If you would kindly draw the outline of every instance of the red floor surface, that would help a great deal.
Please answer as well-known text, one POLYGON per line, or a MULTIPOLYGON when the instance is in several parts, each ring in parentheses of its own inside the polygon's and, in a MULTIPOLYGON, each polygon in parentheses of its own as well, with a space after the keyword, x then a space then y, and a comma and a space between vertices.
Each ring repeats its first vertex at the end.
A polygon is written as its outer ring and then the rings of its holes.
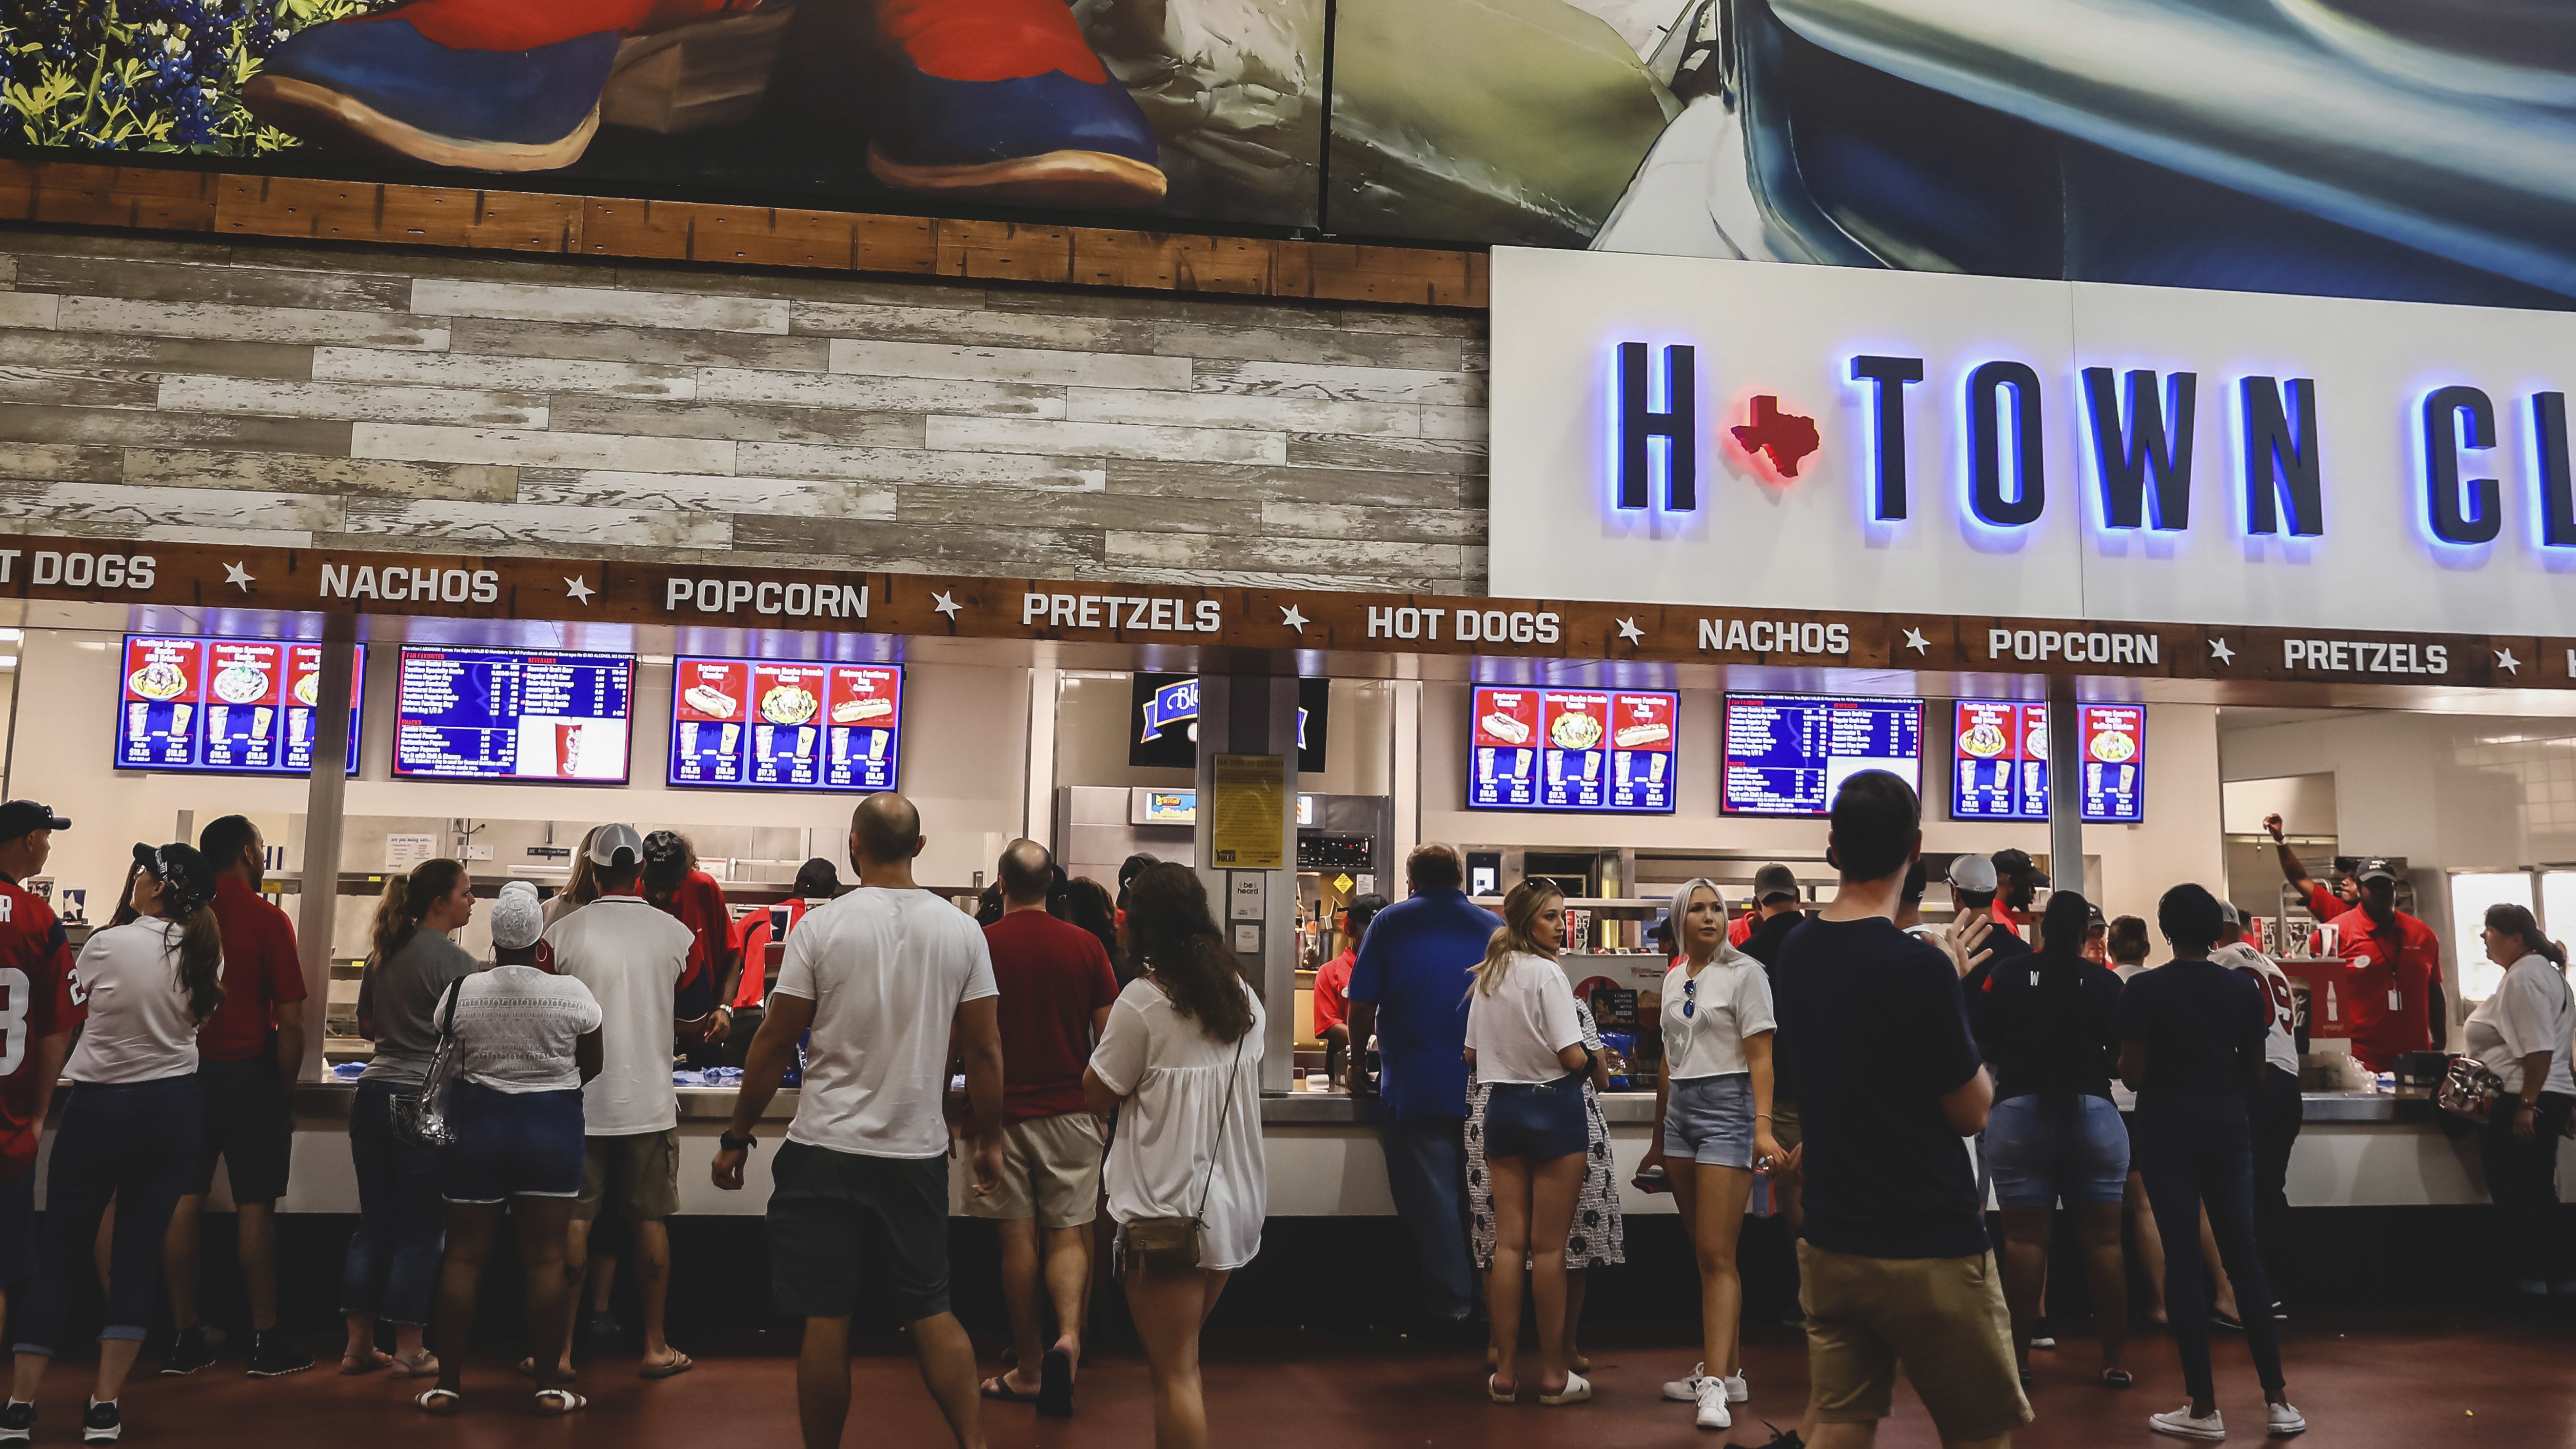
MULTIPOLYGON (((1497 1407, 1482 1400, 1480 1360, 1467 1353, 1424 1353, 1392 1340, 1310 1335, 1212 1341, 1208 1385, 1213 1442, 1222 1449, 1389 1449, 1399 1446, 1707 1446, 1763 1443, 1762 1418, 1793 1424, 1804 1386, 1804 1357, 1789 1329, 1758 1329, 1747 1355, 1754 1396, 1731 1434, 1695 1432, 1688 1406, 1659 1401, 1659 1382, 1687 1369, 1694 1354, 1674 1339, 1626 1339, 1594 1349, 1597 1402, 1577 1408, 1497 1407)), ((593 1406, 567 1421, 540 1421, 527 1413, 527 1391, 499 1360, 475 1363, 462 1416, 432 1421, 407 1406, 411 1384, 334 1377, 332 1360, 289 1380, 249 1381, 232 1360, 186 1380, 139 1377, 126 1394, 127 1442, 222 1449, 365 1445, 367 1449, 480 1449, 577 1444, 656 1449, 729 1449, 794 1444, 793 1361, 779 1352, 701 1353, 697 1371, 661 1383, 636 1380, 630 1360, 586 1359, 580 1384, 593 1406)), ((2296 1324, 2284 1343, 2291 1391, 2314 1425, 2302 1444, 2320 1449, 2478 1445, 2506 1449, 2576 1449, 2576 1327, 2490 1324, 2445 1314, 2438 1321, 2336 1320, 2296 1324)), ((2172 1445, 2146 1431, 2145 1415, 2182 1401, 2173 1345, 2158 1335, 2133 1347, 2138 1389, 2119 1395, 2089 1385, 2099 1351, 2078 1337, 2037 1358, 2036 1422, 2015 1437, 2021 1446, 2172 1445)), ((1142 1361, 1120 1352, 1087 1367, 1072 1422, 1039 1421, 1026 1406, 985 1404, 987 1433, 995 1449, 1063 1449, 1151 1444, 1150 1407, 1142 1361)), ((849 1446, 941 1446, 949 1441, 908 1359, 887 1342, 856 1360, 849 1446)), ((2241 1341, 2222 1336, 2217 1345, 2221 1405, 2240 1444, 2261 1443, 2261 1402, 2241 1341)), ((90 1367, 67 1360, 48 1380, 37 1445, 77 1444, 77 1407, 90 1367)), ((1878 1438, 1889 1449, 1926 1449, 1938 1443, 1918 1403, 1900 1387, 1898 1412, 1878 1438)))

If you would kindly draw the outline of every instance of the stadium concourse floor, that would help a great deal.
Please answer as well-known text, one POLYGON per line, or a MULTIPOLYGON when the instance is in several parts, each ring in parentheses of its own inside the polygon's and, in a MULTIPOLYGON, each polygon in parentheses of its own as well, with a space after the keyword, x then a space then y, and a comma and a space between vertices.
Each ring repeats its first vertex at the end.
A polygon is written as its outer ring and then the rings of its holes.
MULTIPOLYGON (((1804 1388, 1804 1356, 1791 1329, 1756 1327, 1746 1357, 1755 1396, 1732 1433, 1695 1433, 1686 1406, 1659 1401, 1658 1386, 1697 1356, 1668 1334, 1625 1334, 1594 1345, 1596 1402, 1565 1410, 1485 1403, 1479 1354, 1419 1349, 1391 1336, 1223 1335, 1208 1346, 1212 1440, 1223 1449, 1392 1449, 1396 1446, 1612 1446, 1762 1444, 1762 1418, 1791 1426, 1804 1388)), ((337 1378, 333 1358, 290 1380, 250 1381, 235 1356, 190 1379, 137 1378, 125 1397, 126 1443, 216 1449, 363 1443, 370 1449, 497 1449, 579 1443, 631 1449, 704 1449, 710 1445, 794 1445, 793 1362, 786 1337, 694 1346, 700 1367, 675 1379, 648 1383, 633 1377, 632 1360, 586 1359, 579 1381, 592 1406, 562 1422, 532 1418, 525 1389, 499 1356, 473 1362, 462 1416, 433 1421, 408 1407, 406 1386, 381 1377, 337 1378)), ((2326 1449, 2472 1444, 2508 1449, 2576 1449, 2576 1325, 2507 1323, 2444 1311, 2401 1315, 2341 1315, 2293 1325, 2284 1342, 2292 1396, 2313 1422, 2305 1443, 2326 1449)), ((2182 1402, 2174 1349, 2159 1331, 2132 1348, 2139 1387, 2122 1395, 2090 1385, 2099 1352, 2090 1340, 2068 1334, 2057 1351, 2035 1354, 2037 1422, 2015 1437, 2020 1446, 2170 1445, 2146 1431, 2145 1415, 2182 1402)), ((1147 1377, 1134 1352, 1111 1350, 1086 1369, 1072 1421, 1039 1421, 1026 1406, 986 1403, 987 1434, 994 1449, 1132 1449, 1152 1442, 1147 1377)), ((865 1343, 854 1366, 854 1410, 845 1445, 937 1448, 949 1442, 898 1338, 865 1343)), ((2260 1398, 2240 1340, 2221 1335, 2216 1345, 2221 1403, 2237 1443, 2261 1443, 2260 1398)), ((37 1445, 73 1444, 86 1366, 67 1358, 47 1382, 37 1445)), ((1929 1449, 1938 1442, 1910 1390, 1899 1388, 1898 1412, 1877 1440, 1888 1449, 1929 1449)))

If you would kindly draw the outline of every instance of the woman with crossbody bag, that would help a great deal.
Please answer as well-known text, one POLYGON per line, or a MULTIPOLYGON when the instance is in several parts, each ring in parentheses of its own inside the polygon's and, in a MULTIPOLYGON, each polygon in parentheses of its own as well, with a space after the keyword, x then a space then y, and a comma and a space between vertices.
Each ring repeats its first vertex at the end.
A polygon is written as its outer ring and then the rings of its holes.
POLYGON ((1231 1274, 1258 1254, 1266 1208, 1266 1168, 1261 1139, 1258 1088, 1265 1018, 1257 995, 1242 979, 1220 934, 1195 871, 1158 863, 1135 878, 1123 926, 1127 952, 1146 972, 1121 992, 1084 1076, 1087 1106, 1104 1117, 1115 1109, 1120 1126, 1103 1169, 1111 1216, 1118 1225, 1117 1263, 1154 1383, 1156 1449, 1204 1449, 1209 1437, 1199 1369, 1199 1333, 1231 1274))

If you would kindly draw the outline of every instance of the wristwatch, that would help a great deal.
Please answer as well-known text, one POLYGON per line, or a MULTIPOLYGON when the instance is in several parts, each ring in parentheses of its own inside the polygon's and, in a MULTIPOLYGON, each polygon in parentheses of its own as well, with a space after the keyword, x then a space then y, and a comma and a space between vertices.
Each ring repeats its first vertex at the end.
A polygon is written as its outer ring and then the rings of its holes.
POLYGON ((728 1129, 720 1133, 719 1140, 721 1151, 748 1151, 757 1147, 757 1138, 748 1134, 737 1136, 728 1129))

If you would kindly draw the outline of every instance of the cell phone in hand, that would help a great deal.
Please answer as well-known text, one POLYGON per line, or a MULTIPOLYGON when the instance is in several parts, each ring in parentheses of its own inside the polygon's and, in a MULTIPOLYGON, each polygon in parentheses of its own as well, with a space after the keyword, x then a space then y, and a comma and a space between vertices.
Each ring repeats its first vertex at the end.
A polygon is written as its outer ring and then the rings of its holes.
POLYGON ((1637 1190, 1650 1195, 1667 1193, 1672 1190, 1665 1169, 1659 1165, 1642 1168, 1632 1179, 1631 1185, 1637 1190))

